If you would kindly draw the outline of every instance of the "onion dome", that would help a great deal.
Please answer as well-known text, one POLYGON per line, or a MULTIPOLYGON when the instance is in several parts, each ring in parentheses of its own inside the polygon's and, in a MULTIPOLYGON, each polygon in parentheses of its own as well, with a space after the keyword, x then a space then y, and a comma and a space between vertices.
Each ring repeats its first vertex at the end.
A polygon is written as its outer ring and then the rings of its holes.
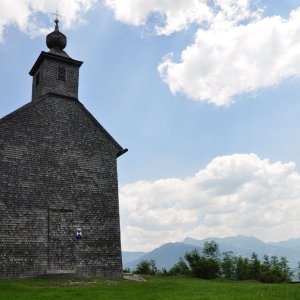
POLYGON ((66 47, 67 43, 67 39, 65 35, 59 31, 59 27, 58 26, 59 21, 56 17, 55 21, 56 25, 55 26, 55 30, 51 33, 47 35, 46 40, 47 47, 51 50, 53 49, 58 50, 62 50, 66 47))

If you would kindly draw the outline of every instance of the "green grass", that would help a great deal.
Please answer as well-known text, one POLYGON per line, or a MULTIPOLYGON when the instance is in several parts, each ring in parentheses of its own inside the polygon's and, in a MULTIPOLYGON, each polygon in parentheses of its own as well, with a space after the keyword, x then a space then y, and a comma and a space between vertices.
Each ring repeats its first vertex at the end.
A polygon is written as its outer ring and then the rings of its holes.
MULTIPOLYGON (((69 285, 70 280, 0 280, 0 300, 34 300, 38 299, 49 300, 47 299, 68 300, 80 299, 89 300, 95 300, 99 299, 106 300, 174 300, 180 299, 185 300, 224 300, 228 299, 245 300, 275 299, 286 300, 295 300, 300 299, 300 285, 296 284, 263 284, 255 282, 238 282, 222 281, 218 280, 214 281, 206 281, 192 278, 176 277, 152 277, 146 282, 139 282, 119 281, 115 282, 95 279, 85 281, 86 285, 69 285)), ((74 281, 83 281, 81 280, 71 280, 74 281)))

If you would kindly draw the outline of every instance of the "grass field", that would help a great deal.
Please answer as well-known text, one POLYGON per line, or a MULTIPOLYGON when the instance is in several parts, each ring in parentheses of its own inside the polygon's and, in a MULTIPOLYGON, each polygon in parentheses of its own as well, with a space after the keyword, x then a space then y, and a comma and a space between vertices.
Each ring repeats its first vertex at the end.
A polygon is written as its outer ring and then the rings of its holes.
POLYGON ((21 300, 25 299, 32 300, 41 299, 45 300, 50 299, 58 299, 69 300, 74 299, 95 300, 99 299, 106 300, 164 300, 175 300, 179 299, 188 300, 224 300, 228 299, 245 300, 273 299, 288 300, 293 300, 300 299, 300 285, 296 284, 264 284, 253 282, 206 281, 192 278, 168 277, 154 277, 145 282, 113 281, 95 279, 86 281, 72 280, 6 280, 0 281, 0 300, 21 300))

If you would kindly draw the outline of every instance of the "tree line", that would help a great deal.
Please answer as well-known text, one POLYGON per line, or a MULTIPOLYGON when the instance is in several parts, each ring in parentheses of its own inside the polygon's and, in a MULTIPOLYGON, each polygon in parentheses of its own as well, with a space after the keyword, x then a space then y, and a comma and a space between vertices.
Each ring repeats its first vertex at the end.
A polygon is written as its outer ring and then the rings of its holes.
POLYGON ((255 280, 267 283, 274 283, 291 282, 293 273, 288 264, 288 260, 284 257, 271 256, 265 255, 262 260, 259 259, 257 254, 253 253, 250 259, 242 256, 235 256, 231 251, 220 254, 219 246, 216 242, 212 241, 210 242, 205 242, 203 249, 201 252, 197 249, 194 250, 185 254, 184 258, 180 258, 178 262, 169 270, 163 269, 159 271, 154 260, 143 260, 138 264, 133 272, 137 274, 162 275, 168 276, 177 275, 185 275, 197 277, 203 279, 209 279, 224 278, 232 280, 255 280))

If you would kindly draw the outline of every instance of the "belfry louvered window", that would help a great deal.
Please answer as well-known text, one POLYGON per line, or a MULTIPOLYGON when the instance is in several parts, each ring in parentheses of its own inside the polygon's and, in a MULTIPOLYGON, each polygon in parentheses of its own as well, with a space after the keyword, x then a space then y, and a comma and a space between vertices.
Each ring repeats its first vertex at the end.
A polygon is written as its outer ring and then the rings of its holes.
POLYGON ((40 75, 41 74, 37 73, 35 81, 35 85, 38 86, 39 84, 40 79, 40 75))
POLYGON ((63 66, 59 66, 57 72, 57 79, 59 80, 66 81, 66 68, 63 66))

